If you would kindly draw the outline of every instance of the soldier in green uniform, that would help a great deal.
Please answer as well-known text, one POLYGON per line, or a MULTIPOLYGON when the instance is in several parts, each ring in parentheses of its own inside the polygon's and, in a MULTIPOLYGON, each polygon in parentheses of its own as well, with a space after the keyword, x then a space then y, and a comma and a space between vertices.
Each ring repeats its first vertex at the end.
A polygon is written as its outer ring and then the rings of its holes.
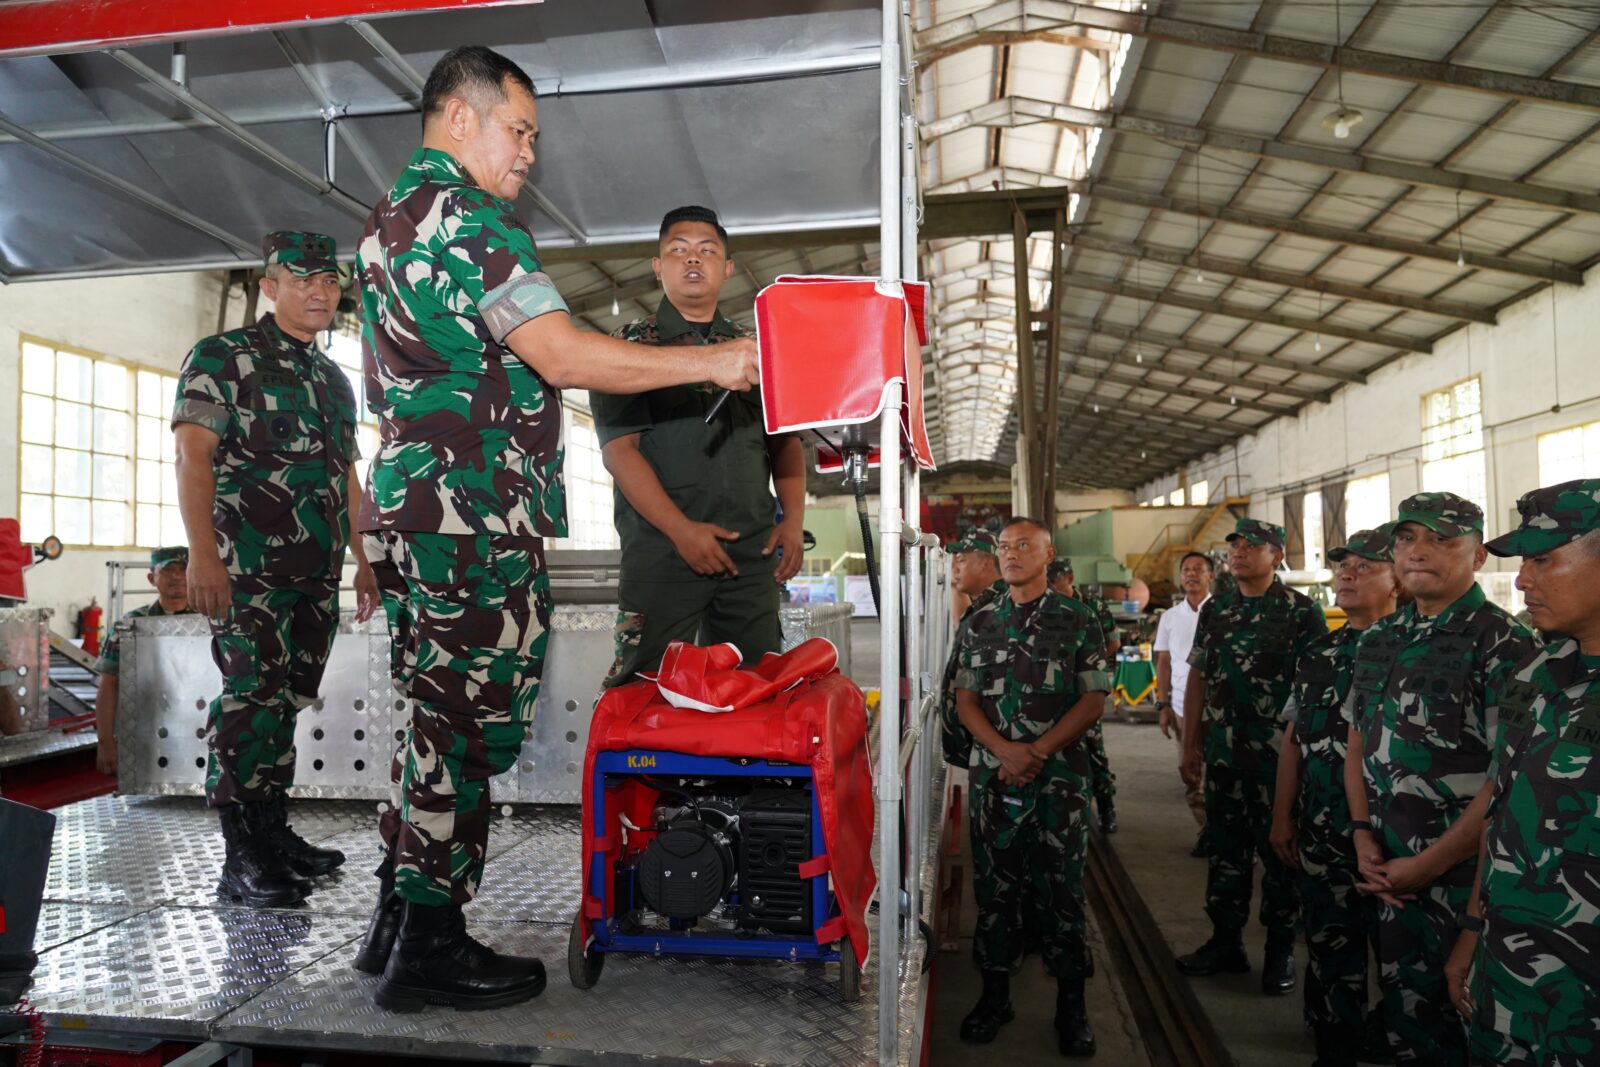
POLYGON ((1228 536, 1230 570, 1238 583, 1232 592, 1217 594, 1201 608, 1184 702, 1191 720, 1183 734, 1182 778, 1191 787, 1201 784, 1203 766, 1207 837, 1210 846, 1205 906, 1214 934, 1199 950, 1178 959, 1179 969, 1192 977, 1250 970, 1241 937, 1248 915, 1256 857, 1264 864, 1260 918, 1268 933, 1260 988, 1269 995, 1284 995, 1295 989, 1294 934, 1298 908, 1293 875, 1280 862, 1269 844, 1281 727, 1280 714, 1290 694, 1298 661, 1327 628, 1322 609, 1301 593, 1289 589, 1274 573, 1283 556, 1284 528, 1253 518, 1242 518, 1228 536))
POLYGON ((623 393, 709 380, 720 387, 745 390, 757 380, 756 346, 748 340, 663 351, 577 330, 512 202, 526 182, 540 125, 531 79, 514 63, 485 47, 469 46, 448 52, 431 71, 423 89, 423 141, 370 217, 358 250, 366 392, 382 424, 382 448, 373 463, 359 519, 390 621, 396 684, 410 696, 411 716, 392 767, 393 803, 380 819, 379 899, 354 965, 382 975, 374 999, 392 1010, 416 1011, 429 1004, 494 1008, 542 993, 546 977, 540 961, 498 954, 467 935, 462 907, 476 893, 484 868, 491 807, 489 779, 514 763, 530 723, 541 678, 552 607, 541 539, 566 534, 559 389, 584 388, 623 393))
MULTIPOLYGON (((349 536, 350 504, 358 495, 354 399, 346 376, 316 345, 316 335, 331 326, 341 291, 333 239, 319 234, 279 231, 264 237, 262 292, 275 306, 252 325, 200 340, 180 371, 173 417, 180 510, 189 541, 188 592, 191 605, 212 620, 212 653, 223 677, 223 692, 209 707, 206 796, 220 817, 228 851, 217 891, 252 906, 279 906, 300 900, 311 888, 310 876, 329 873, 343 863, 343 853, 306 844, 289 826, 285 802, 294 778, 296 714, 316 699, 338 622, 340 578, 349 536)), ((376 585, 357 546, 358 611, 368 615, 376 606, 376 585)))
MULTIPOLYGON (((722 391, 706 381, 629 395, 594 392, 591 401, 604 462, 615 481, 615 517, 622 550, 615 662, 605 684, 615 686, 656 668, 670 642, 734 643, 748 665, 780 650, 779 587, 800 570, 805 492, 805 453, 798 435, 765 435, 759 395, 753 392, 732 396, 707 420, 722 391), (775 524, 773 491, 775 487, 783 519, 775 524)), ((665 292, 655 314, 625 324, 612 335, 637 344, 668 347, 709 345, 750 335, 720 314, 717 296, 736 266, 729 256, 726 231, 710 209, 690 205, 667 212, 660 226, 659 255, 651 262, 665 292)))
MULTIPOLYGON (((963 539, 952 543, 946 548, 952 559, 953 584, 957 592, 969 600, 960 620, 963 624, 976 609, 993 599, 1007 594, 1009 587, 1000 575, 996 535, 986 530, 975 530, 963 539)), ((941 739, 946 762, 961 768, 969 767, 973 737, 960 720, 955 701, 955 680, 959 665, 959 646, 953 646, 947 662, 940 690, 941 739)))
MULTIPOLYGON (((1350 815, 1343 782, 1349 725, 1343 716, 1360 638, 1374 622, 1393 613, 1400 591, 1390 552, 1388 531, 1364 530, 1351 535, 1345 546, 1331 549, 1326 556, 1335 566, 1336 604, 1347 613, 1348 624, 1313 642, 1298 665, 1291 697, 1282 712, 1287 728, 1279 758, 1271 843, 1281 863, 1299 871, 1300 902, 1309 955, 1304 996, 1305 1015, 1315 1037, 1318 1057, 1314 1067, 1354 1067, 1362 1052, 1366 1024, 1368 952, 1374 919, 1370 900, 1354 890, 1359 877, 1348 826, 1350 815)), ((1379 1029, 1380 1048, 1388 1043, 1379 1029)))
POLYGON ((1474 856, 1483 824, 1492 746, 1507 681, 1535 644, 1528 630, 1486 597, 1474 577, 1485 561, 1482 509, 1452 493, 1426 491, 1401 501, 1393 532, 1392 552, 1400 581, 1415 601, 1370 627, 1361 639, 1347 709, 1351 723, 1346 764, 1346 788, 1360 879, 1357 888, 1378 898, 1377 951, 1391 1049, 1397 1063, 1459 1066, 1466 1062, 1465 1033, 1448 1002, 1443 967, 1457 936, 1456 919, 1470 895, 1474 856))
MULTIPOLYGON (((115 723, 120 690, 120 637, 114 624, 109 630, 94 668, 99 675, 95 704, 97 743, 96 769, 103 774, 116 775, 118 753, 115 723)), ((151 603, 124 613, 123 619, 130 620, 145 617, 195 613, 188 600, 186 571, 189 553, 186 546, 156 548, 150 553, 151 568, 146 578, 156 591, 157 599, 151 603)))
POLYGON ((1496 555, 1523 557, 1517 580, 1536 628, 1563 634, 1518 666, 1504 691, 1486 829, 1472 898, 1457 922, 1463 927, 1445 970, 1453 1003, 1471 1021, 1470 1056, 1474 1065, 1535 1064, 1544 1067, 1589 1067, 1600 1062, 1600 756, 1600 479, 1590 478, 1537 489, 1519 499, 1520 527, 1485 546, 1496 555))
POLYGON ((986 1044, 1014 1017, 1008 982, 1030 948, 1040 951, 1046 971, 1058 981, 1056 1023, 1060 1053, 1078 1058, 1092 1055, 1096 1046, 1087 1015, 1084 986, 1093 969, 1087 943, 1082 878, 1087 848, 1088 760, 1081 738, 1102 713, 1111 682, 1101 629, 1090 610, 1049 590, 1044 569, 1054 552, 1048 530, 1034 518, 1014 517, 1001 529, 997 551, 1008 594, 983 601, 967 618, 958 634, 957 711, 975 741, 970 762, 969 820, 978 913, 973 952, 984 981, 982 997, 960 1026, 963 1040, 986 1044))
MULTIPOLYGON (((1108 606, 1099 596, 1076 589, 1074 572, 1070 558, 1057 556, 1047 566, 1047 576, 1052 591, 1079 601, 1094 614, 1106 638, 1105 653, 1115 675, 1115 656, 1121 645, 1121 639, 1108 606)), ((1103 725, 1098 720, 1085 736, 1091 770, 1091 790, 1095 799, 1101 833, 1110 835, 1116 832, 1117 824, 1114 806, 1115 776, 1110 767, 1105 747, 1103 725)))

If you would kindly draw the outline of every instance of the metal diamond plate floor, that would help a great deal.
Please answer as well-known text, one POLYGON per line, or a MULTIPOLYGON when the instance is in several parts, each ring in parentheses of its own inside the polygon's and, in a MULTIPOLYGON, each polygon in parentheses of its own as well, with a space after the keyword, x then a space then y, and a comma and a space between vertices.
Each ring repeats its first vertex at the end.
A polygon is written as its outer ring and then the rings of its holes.
MULTIPOLYGON (((349 861, 300 907, 262 912, 224 905, 213 894, 223 848, 215 817, 194 797, 102 797, 61 808, 36 947, 41 959, 29 999, 57 1026, 256 1044, 559 1065, 712 1063, 844 1067, 877 1063, 877 963, 863 973, 863 999, 848 1004, 837 994, 837 968, 821 964, 612 956, 592 990, 571 988, 564 965, 569 923, 579 904, 579 811, 572 806, 497 808, 483 890, 466 912, 476 937, 497 948, 540 957, 550 972, 550 986, 535 1002, 497 1011, 462 1013, 433 1008, 412 1016, 384 1013, 370 1001, 375 981, 349 967, 373 902, 377 805, 368 801, 299 801, 291 808, 294 826, 307 840, 346 851, 349 861)), ((925 986, 918 943, 900 980, 902 1063, 911 1061, 925 986)), ((931 886, 937 849, 931 848, 923 885, 931 886)))

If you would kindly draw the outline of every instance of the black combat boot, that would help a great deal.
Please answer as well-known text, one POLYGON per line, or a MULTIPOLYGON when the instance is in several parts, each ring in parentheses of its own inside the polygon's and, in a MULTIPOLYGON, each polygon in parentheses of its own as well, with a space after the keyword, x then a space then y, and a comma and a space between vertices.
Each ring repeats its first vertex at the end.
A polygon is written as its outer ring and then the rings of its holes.
POLYGON ((1383 1005, 1381 1001, 1369 1008, 1366 1015, 1362 1042, 1357 1058, 1360 1063, 1373 1064, 1389 1064, 1393 1062, 1393 1056, 1389 1042, 1389 1037, 1383 1005))
POLYGON ((1286 995, 1293 992, 1296 987, 1296 964, 1294 952, 1294 931, 1269 931, 1266 945, 1261 982, 1262 994, 1274 996, 1286 995))
POLYGON ((250 805, 235 803, 218 807, 218 812, 226 848, 226 855, 217 887, 219 897, 239 901, 253 908, 284 907, 302 902, 306 894, 303 881, 296 878, 279 862, 270 857, 250 824, 250 805))
POLYGON ((399 930, 404 901, 395 890, 393 850, 386 856, 375 873, 379 880, 378 897, 366 932, 353 964, 355 969, 365 974, 378 975, 384 972, 399 930))
POLYGON ((1016 1015, 1009 998, 1009 972, 1001 970, 982 970, 983 991, 976 1005, 963 1021, 960 1030, 961 1040, 977 1044, 986 1044, 993 1041, 1000 1027, 1012 1021, 1016 1015))
POLYGON ((1058 1031, 1058 1046, 1060 1055, 1071 1058, 1092 1058, 1097 1048, 1088 1017, 1085 993, 1085 980, 1081 978, 1067 979, 1058 979, 1058 988, 1055 1026, 1058 1031))
POLYGON ((1220 930, 1214 930, 1213 936, 1195 952, 1177 958, 1176 962, 1179 970, 1186 975, 1196 977, 1225 973, 1248 973, 1250 966, 1238 931, 1227 932, 1220 930))
POLYGON ((263 829, 270 844, 278 850, 289 866, 299 874, 308 878, 330 874, 346 861, 343 851, 315 847, 296 834, 288 823, 287 798, 279 792, 263 804, 263 829))
POLYGON ((1117 819, 1111 796, 1107 796, 1096 800, 1099 817, 1099 827, 1102 835, 1110 835, 1117 832, 1117 819))
POLYGON ((403 906, 399 935, 374 996, 377 1005, 396 1012, 418 1012, 430 1003, 462 1009, 485 1009, 512 1005, 538 996, 546 986, 545 968, 539 960, 499 954, 468 936, 460 904, 423 905, 408 901, 403 906))

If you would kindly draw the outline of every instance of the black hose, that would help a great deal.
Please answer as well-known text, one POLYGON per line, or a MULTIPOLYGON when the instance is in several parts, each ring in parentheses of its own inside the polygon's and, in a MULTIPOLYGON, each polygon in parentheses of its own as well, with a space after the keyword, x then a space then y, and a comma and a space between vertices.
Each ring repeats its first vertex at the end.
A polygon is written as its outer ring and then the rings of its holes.
POLYGON ((878 570, 874 551, 871 527, 867 510, 864 480, 853 480, 853 486, 857 512, 862 534, 864 555, 874 607, 881 619, 882 613, 878 570))

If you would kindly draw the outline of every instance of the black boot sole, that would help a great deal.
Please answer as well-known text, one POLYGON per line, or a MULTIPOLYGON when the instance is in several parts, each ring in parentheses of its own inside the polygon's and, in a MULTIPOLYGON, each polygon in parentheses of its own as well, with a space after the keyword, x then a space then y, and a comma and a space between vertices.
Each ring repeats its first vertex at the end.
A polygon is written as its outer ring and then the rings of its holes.
POLYGON ((1001 1027, 1015 1020, 1014 1006, 1008 1004, 1003 1014, 995 1020, 992 1029, 986 1029, 972 1033, 964 1023, 960 1032, 961 1040, 969 1044, 988 1044, 995 1040, 1001 1027))
POLYGON ((294 873, 307 880, 332 874, 344 864, 345 859, 329 862, 318 862, 296 857, 286 860, 286 864, 294 873))
POLYGON ((547 979, 542 974, 535 982, 493 994, 455 994, 431 989, 410 987, 386 981, 380 984, 374 995, 374 1001, 385 1010, 401 1013, 416 1013, 431 1005, 450 1007, 456 1010, 483 1010, 511 1006, 537 997, 545 990, 547 979))
POLYGON ((1067 1058, 1084 1059, 1093 1057, 1097 1050, 1095 1040, 1091 1037, 1087 1042, 1068 1042, 1063 1040, 1058 1043, 1058 1051, 1062 1056, 1067 1058))

